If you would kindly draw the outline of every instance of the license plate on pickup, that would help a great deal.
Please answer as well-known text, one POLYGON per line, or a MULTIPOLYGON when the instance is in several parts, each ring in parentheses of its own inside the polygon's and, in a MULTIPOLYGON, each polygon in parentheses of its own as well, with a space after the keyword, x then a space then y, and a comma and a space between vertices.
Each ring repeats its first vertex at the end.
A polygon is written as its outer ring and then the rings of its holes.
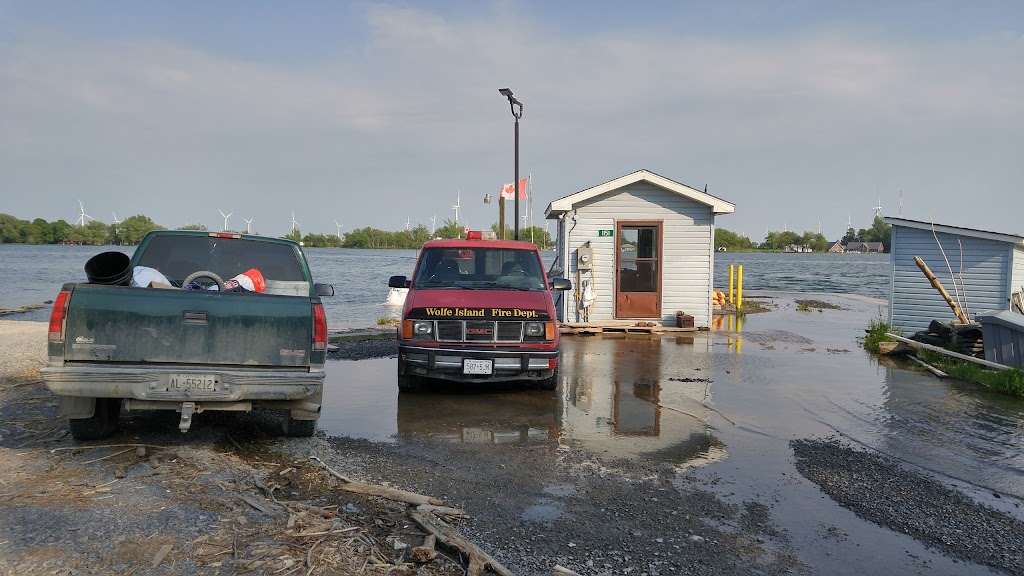
POLYGON ((213 375, 203 374, 173 374, 168 376, 168 391, 183 391, 187 390, 191 391, 214 392, 216 389, 217 378, 213 375))
POLYGON ((493 360, 464 359, 463 372, 465 374, 475 374, 490 375, 493 371, 493 360))

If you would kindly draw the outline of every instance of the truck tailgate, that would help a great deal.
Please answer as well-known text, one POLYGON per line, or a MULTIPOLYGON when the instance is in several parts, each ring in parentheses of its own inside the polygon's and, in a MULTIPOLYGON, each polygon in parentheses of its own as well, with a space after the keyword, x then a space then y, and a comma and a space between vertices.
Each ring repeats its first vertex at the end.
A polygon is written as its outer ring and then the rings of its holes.
POLYGON ((310 297, 284 296, 249 293, 231 293, 77 284, 71 294, 66 321, 65 360, 91 362, 274 366, 308 366, 312 334, 310 297))

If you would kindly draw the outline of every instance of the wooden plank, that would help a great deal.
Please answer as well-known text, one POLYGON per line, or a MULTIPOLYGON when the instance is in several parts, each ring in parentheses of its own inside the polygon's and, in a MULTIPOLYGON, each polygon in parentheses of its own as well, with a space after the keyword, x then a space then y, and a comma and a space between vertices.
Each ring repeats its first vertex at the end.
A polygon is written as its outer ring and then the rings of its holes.
POLYGON ((985 360, 980 359, 970 356, 950 351, 940 347, 922 343, 886 332, 887 336, 916 347, 936 352, 964 360, 976 363, 999 370, 1011 369, 1012 367, 985 360))

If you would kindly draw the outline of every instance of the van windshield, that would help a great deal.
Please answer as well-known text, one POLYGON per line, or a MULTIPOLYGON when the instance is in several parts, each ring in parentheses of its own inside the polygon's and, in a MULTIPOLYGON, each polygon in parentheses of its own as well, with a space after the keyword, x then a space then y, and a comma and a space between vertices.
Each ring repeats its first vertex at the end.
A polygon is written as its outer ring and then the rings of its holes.
POLYGON ((546 290, 543 271, 538 252, 526 249, 492 248, 474 246, 465 248, 428 248, 421 254, 412 285, 418 288, 436 288, 453 287, 477 289, 489 289, 546 290))

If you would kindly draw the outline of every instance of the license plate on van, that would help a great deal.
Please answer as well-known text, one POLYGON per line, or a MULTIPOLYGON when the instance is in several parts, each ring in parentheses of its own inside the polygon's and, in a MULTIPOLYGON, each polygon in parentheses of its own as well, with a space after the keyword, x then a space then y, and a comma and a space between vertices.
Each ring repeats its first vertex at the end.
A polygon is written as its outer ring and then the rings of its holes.
POLYGON ((475 374, 490 375, 493 371, 493 360, 464 359, 463 372, 465 374, 475 374))
POLYGON ((173 374, 168 376, 168 391, 183 391, 187 390, 192 391, 215 392, 217 379, 214 375, 200 374, 173 374))

